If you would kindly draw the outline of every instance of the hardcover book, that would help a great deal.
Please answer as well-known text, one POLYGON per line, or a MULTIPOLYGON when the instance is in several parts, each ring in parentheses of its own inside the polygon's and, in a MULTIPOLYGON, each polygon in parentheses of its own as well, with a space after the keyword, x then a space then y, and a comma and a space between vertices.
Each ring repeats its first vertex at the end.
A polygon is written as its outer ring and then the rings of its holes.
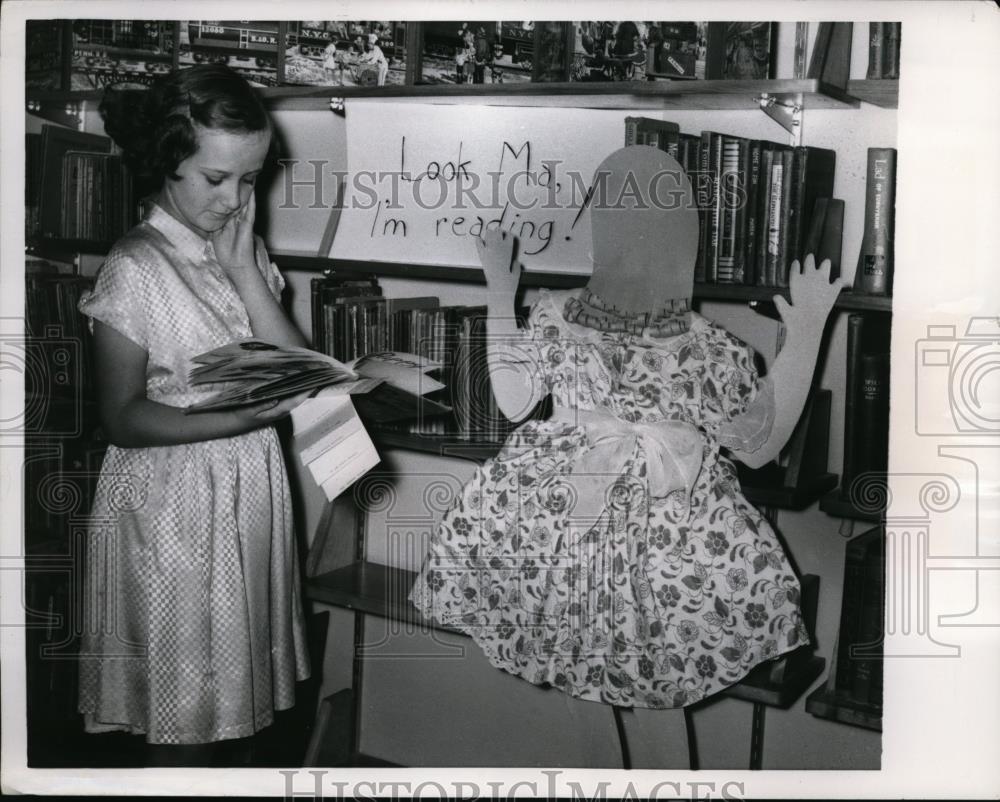
POLYGON ((854 288, 856 292, 872 295, 891 295, 894 252, 895 180, 897 151, 892 148, 869 148, 867 159, 866 191, 864 232, 854 280, 854 288))

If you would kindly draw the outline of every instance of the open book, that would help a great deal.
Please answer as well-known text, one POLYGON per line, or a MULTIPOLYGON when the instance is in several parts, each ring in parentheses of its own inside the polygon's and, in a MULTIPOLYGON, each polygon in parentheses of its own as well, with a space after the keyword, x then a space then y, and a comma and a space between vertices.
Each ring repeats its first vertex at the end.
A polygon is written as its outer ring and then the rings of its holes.
POLYGON ((414 354, 383 352, 365 355, 345 364, 326 355, 306 348, 275 345, 259 339, 247 339, 218 348, 193 358, 198 365, 189 372, 191 384, 225 383, 216 395, 185 408, 186 413, 227 409, 288 397, 312 389, 331 387, 330 393, 352 395, 361 418, 377 422, 448 413, 451 408, 427 396, 444 388, 443 384, 427 374, 439 368, 439 364, 414 354))

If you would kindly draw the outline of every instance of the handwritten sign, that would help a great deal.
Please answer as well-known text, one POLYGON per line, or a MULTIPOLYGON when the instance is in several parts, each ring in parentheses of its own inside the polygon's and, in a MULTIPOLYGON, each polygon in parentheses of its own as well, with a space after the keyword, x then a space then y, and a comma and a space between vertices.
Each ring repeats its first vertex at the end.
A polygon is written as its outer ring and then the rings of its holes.
POLYGON ((606 156, 624 145, 624 111, 355 102, 347 107, 348 174, 345 178, 345 204, 331 252, 333 258, 470 267, 480 269, 474 241, 487 229, 498 228, 518 236, 520 259, 528 270, 590 274, 592 265, 590 223, 586 200, 595 169, 606 156))

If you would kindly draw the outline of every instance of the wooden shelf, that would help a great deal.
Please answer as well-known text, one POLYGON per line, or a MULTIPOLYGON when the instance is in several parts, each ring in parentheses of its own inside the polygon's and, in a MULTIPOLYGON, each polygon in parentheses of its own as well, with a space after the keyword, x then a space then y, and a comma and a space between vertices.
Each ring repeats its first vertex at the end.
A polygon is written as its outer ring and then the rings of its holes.
POLYGON ((882 708, 872 704, 858 701, 845 694, 829 690, 825 685, 819 687, 807 697, 805 706, 807 711, 815 716, 882 732, 882 708))
MULTIPOLYGON (((802 102, 809 108, 857 108, 860 101, 848 92, 815 79, 781 79, 777 80, 653 80, 629 82, 570 82, 498 84, 464 84, 367 87, 312 87, 290 86, 257 88, 258 92, 272 109, 293 110, 328 110, 330 99, 457 104, 625 109, 733 110, 758 108, 761 95, 802 102)), ((28 101, 46 104, 100 100, 103 91, 93 90, 84 92, 40 91, 26 93, 28 101)))
POLYGON ((40 257, 50 256, 54 258, 58 255, 63 255, 75 253, 83 253, 100 255, 105 254, 112 248, 113 242, 82 239, 41 238, 25 243, 28 253, 40 257))
POLYGON ((877 523, 881 522, 884 518, 885 513, 884 509, 879 511, 862 510, 853 505, 850 501, 842 498, 840 494, 840 487, 835 488, 820 498, 820 509, 831 516, 865 521, 877 523))
POLYGON ((502 447, 502 443, 464 441, 453 435, 423 435, 378 428, 371 426, 368 430, 375 444, 387 448, 394 448, 439 456, 448 456, 473 460, 482 462, 495 456, 502 447))
MULTIPOLYGON (((281 268, 320 272, 328 270, 420 280, 432 280, 481 284, 485 286, 485 277, 480 267, 471 267, 374 261, 368 262, 350 261, 317 256, 303 252, 277 250, 269 254, 281 268)), ((789 299, 789 289, 784 288, 729 284, 695 283, 693 296, 694 300, 715 300, 733 302, 770 303, 776 294, 789 299)), ((526 287, 543 287, 553 289, 569 289, 583 286, 591 279, 588 274, 526 271, 521 274, 520 285, 526 287)), ((888 296, 874 296, 857 294, 849 290, 843 290, 834 304, 834 308, 849 311, 871 311, 892 312, 892 298, 888 296)))
MULTIPOLYGON (((435 455, 467 459, 482 462, 495 456, 503 445, 498 443, 463 441, 454 436, 444 435, 423 435, 369 427, 369 432, 375 444, 379 446, 435 455)), ((801 510, 811 505, 837 485, 838 478, 836 474, 824 473, 796 488, 749 484, 741 477, 742 490, 745 496, 752 504, 791 510, 801 510)))
MULTIPOLYGON (((449 632, 466 637, 465 633, 431 622, 419 614, 407 598, 416 576, 415 572, 365 561, 360 562, 308 579, 306 583, 306 594, 311 600, 384 618, 416 628, 449 632)), ((826 659, 813 655, 796 663, 781 683, 770 681, 771 661, 756 667, 739 683, 723 690, 719 694, 772 706, 789 707, 822 672, 826 659)))
POLYGON ((837 474, 825 473, 811 479, 799 487, 768 486, 764 485, 756 486, 743 483, 742 489, 745 496, 752 504, 790 510, 801 510, 813 504, 832 488, 836 487, 838 479, 837 474))
POLYGON ((898 108, 899 80, 880 79, 876 80, 869 79, 867 80, 853 80, 848 82, 847 94, 862 101, 885 108, 898 108))

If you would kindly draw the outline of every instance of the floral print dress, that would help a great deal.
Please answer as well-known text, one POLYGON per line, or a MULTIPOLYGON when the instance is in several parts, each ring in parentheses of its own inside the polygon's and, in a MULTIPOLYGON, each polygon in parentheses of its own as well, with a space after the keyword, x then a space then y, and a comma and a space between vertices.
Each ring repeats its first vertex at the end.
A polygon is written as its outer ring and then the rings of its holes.
POLYGON ((555 414, 547 421, 529 420, 512 433, 499 454, 478 468, 432 535, 429 551, 409 598, 427 618, 470 635, 495 666, 539 685, 550 685, 579 698, 622 706, 672 708, 689 705, 741 680, 755 665, 809 642, 800 609, 800 586, 769 523, 743 497, 733 464, 719 452, 722 446, 752 451, 767 439, 773 419, 773 393, 769 380, 758 378, 751 350, 725 330, 691 311, 688 331, 672 336, 599 331, 564 319, 564 302, 579 291, 543 292, 528 317, 528 353, 554 402, 555 414))

